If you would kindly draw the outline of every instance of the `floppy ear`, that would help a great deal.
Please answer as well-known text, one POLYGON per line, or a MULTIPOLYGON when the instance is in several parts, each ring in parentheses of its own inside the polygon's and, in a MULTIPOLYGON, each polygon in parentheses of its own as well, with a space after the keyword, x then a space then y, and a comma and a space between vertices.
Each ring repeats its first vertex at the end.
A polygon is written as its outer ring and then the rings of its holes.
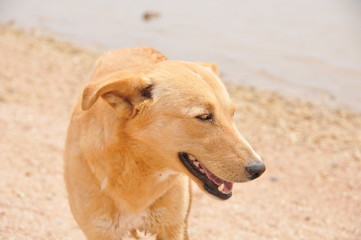
POLYGON ((133 107, 148 98, 151 98, 152 82, 149 78, 142 78, 138 75, 132 73, 126 72, 117 72, 112 74, 111 74, 102 79, 97 81, 91 82, 86 86, 83 92, 81 107, 85 111, 91 108, 100 96, 106 101, 114 108, 120 107, 120 105, 128 104, 128 106, 133 107))
POLYGON ((210 63, 198 62, 198 64, 203 65, 203 66, 208 68, 212 70, 216 75, 219 75, 219 72, 217 64, 214 63, 210 63))

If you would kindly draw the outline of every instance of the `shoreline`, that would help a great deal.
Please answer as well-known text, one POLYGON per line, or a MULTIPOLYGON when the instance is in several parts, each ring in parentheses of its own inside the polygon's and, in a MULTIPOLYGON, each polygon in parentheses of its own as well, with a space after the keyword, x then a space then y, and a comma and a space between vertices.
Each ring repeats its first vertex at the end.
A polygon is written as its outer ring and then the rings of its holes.
POLYGON ((76 1, 65 0, 58 4, 37 0, 27 3, 16 0, 4 2, 0 16, 0 22, 12 21, 22 27, 33 28, 39 33, 44 32, 63 40, 69 40, 82 45, 101 50, 112 48, 147 45, 156 49, 173 59, 191 61, 195 60, 217 62, 224 75, 223 79, 236 84, 260 87, 279 92, 288 97, 297 96, 316 102, 324 103, 332 107, 354 109, 361 113, 361 95, 359 94, 361 74, 361 35, 359 10, 361 6, 357 0, 344 2, 321 0, 316 2, 309 0, 298 0, 286 3, 280 0, 256 2, 235 2, 229 5, 218 2, 209 3, 186 1, 170 3, 154 0, 150 1, 140 0, 137 5, 120 2, 109 3, 100 1, 88 2, 81 0, 76 1), (156 13, 157 17, 145 20, 144 15, 148 12, 156 13), (73 9, 72 15, 68 14, 67 9, 73 9), (184 13, 184 9, 188 9, 186 19, 184 13), (74 4, 85 7, 73 8, 74 4), (203 9, 200 13, 197 9, 203 9))
MULTIPOLYGON (((336 111, 345 111, 356 114, 361 114, 361 109, 357 109, 351 105, 346 103, 343 103, 331 93, 321 89, 304 86, 294 83, 285 83, 285 84, 295 89, 288 92, 284 89, 277 87, 273 89, 268 86, 261 86, 251 85, 247 82, 242 83, 238 83, 229 79, 226 72, 220 69, 220 77, 227 86, 236 87, 242 87, 250 89, 256 89, 260 91, 272 93, 289 100, 306 104, 306 103, 336 111), (307 92, 307 88, 311 91, 318 92, 317 94, 307 92), (300 96, 302 91, 304 96, 300 96)), ((7 24, 0 23, 0 26, 11 29, 16 32, 23 33, 45 40, 68 47, 71 49, 78 49, 75 51, 83 51, 91 53, 95 55, 100 55, 101 53, 110 49, 104 50, 105 46, 97 46, 94 44, 87 44, 79 45, 74 39, 72 40, 68 37, 63 36, 55 31, 48 29, 26 28, 20 27, 13 21, 9 21, 7 24)), ((266 71, 262 72, 259 74, 267 76, 272 79, 273 77, 277 81, 282 81, 272 74, 266 71)))

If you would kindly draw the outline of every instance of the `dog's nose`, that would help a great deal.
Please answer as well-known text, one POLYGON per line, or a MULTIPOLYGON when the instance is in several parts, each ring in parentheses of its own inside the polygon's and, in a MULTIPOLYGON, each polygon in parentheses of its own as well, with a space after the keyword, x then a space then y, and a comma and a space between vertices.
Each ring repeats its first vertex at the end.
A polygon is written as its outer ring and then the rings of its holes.
POLYGON ((252 180, 256 178, 257 178, 262 175, 266 168, 264 163, 260 162, 256 161, 258 162, 253 162, 249 163, 246 167, 246 171, 250 174, 249 179, 252 180))

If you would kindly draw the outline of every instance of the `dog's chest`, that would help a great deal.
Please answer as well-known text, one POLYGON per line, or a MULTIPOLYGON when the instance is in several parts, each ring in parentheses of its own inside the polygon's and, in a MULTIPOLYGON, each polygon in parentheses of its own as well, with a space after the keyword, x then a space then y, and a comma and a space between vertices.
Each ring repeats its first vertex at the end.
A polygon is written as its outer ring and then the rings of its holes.
POLYGON ((112 219, 108 217, 101 217, 95 220, 94 225, 98 228, 100 228, 102 232, 112 238, 117 239, 121 239, 125 236, 128 236, 131 230, 136 230, 147 231, 152 225, 152 220, 157 215, 162 214, 162 211, 152 212, 147 210, 143 212, 138 214, 118 214, 112 219))

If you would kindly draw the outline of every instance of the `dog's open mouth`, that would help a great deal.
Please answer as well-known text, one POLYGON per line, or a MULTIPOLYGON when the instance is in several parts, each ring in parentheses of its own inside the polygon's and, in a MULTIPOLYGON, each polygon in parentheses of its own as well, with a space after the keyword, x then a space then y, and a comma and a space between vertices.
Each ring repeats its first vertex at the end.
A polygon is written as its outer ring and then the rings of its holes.
POLYGON ((183 152, 179 152, 178 155, 181 161, 188 170, 190 172, 196 177, 204 183, 204 187, 206 191, 215 196, 223 200, 229 199, 232 195, 232 191, 233 183, 221 179, 214 174, 209 170, 197 159, 193 155, 183 152))

